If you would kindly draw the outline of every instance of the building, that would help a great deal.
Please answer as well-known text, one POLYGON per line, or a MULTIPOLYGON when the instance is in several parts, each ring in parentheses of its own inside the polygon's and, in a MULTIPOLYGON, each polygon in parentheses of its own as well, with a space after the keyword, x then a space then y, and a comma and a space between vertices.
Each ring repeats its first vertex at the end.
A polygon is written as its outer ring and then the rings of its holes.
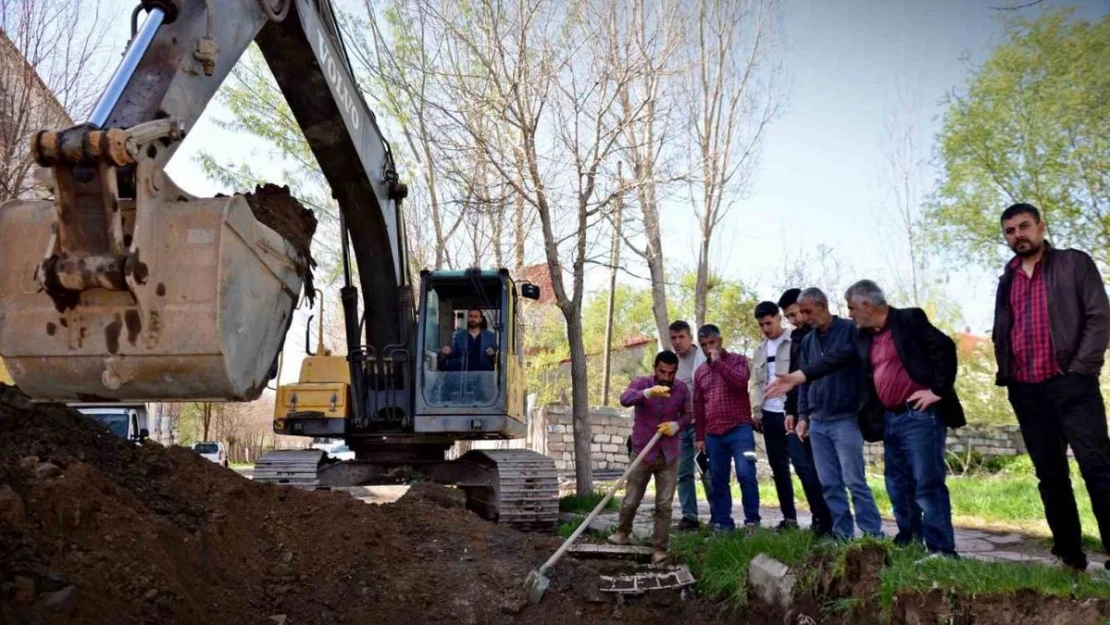
POLYGON ((0 113, 0 201, 16 198, 28 199, 43 196, 47 192, 42 178, 36 179, 35 173, 38 168, 30 155, 30 137, 39 130, 64 128, 72 125, 72 121, 63 105, 5 32, 0 31, 0 113))

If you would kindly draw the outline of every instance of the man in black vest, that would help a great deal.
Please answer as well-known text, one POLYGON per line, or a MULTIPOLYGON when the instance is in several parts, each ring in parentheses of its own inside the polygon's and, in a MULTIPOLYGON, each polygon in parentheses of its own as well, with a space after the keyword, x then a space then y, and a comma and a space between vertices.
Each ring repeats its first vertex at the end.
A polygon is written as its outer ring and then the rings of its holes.
POLYGON ((931 324, 921 308, 897 309, 889 306, 881 289, 871 280, 861 280, 850 287, 845 295, 852 318, 860 329, 854 348, 826 353, 822 359, 798 371, 784 376, 772 386, 776 394, 786 392, 795 384, 820 378, 848 366, 861 363, 864 377, 861 428, 870 439, 882 433, 885 457, 885 479, 898 529, 895 543, 923 542, 932 553, 956 555, 949 494, 946 485, 945 447, 947 428, 961 427, 967 422, 954 389, 957 367, 956 347, 951 339, 931 324))

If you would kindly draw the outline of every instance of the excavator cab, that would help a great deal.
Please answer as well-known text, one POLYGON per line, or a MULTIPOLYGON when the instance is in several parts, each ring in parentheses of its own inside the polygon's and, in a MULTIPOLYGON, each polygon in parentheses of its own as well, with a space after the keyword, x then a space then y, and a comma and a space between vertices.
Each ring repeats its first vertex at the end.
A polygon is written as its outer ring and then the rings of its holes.
MULTIPOLYGON (((460 438, 508 438, 522 435, 525 392, 522 339, 519 326, 519 297, 516 286, 505 270, 473 270, 422 272, 417 352, 419 356, 414 425, 415 432, 453 432, 460 438)), ((538 297, 538 289, 529 284, 522 294, 538 297)))

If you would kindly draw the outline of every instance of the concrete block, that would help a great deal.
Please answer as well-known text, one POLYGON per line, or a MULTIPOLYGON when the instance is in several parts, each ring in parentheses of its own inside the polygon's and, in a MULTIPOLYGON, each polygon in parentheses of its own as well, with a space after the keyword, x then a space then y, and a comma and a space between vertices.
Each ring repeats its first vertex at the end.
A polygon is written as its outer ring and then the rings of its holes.
POLYGON ((558 471, 562 471, 567 470, 568 466, 568 462, 561 460, 555 460, 555 466, 558 471))
POLYGON ((611 436, 607 434, 595 434, 593 438, 593 443, 610 443, 611 439, 611 436))
POLYGON ((620 448, 618 445, 610 444, 601 444, 601 450, 605 452, 612 453, 618 452, 620 448))
POLYGON ((559 425, 555 425, 548 425, 547 431, 551 433, 562 433, 567 431, 567 426, 559 425))
POLYGON ((602 446, 603 448, 602 444, 598 443, 592 443, 591 442, 590 447, 591 452, 599 452, 603 451, 602 446))
POLYGON ((562 439, 564 443, 573 445, 574 437, 573 433, 568 432, 562 435, 562 439))
POLYGON ((560 452, 566 450, 566 445, 561 442, 553 442, 548 444, 548 451, 551 452, 556 452, 556 451, 560 452))
POLYGON ((626 437, 619 435, 612 435, 610 441, 611 443, 619 445, 624 445, 626 441, 626 437))
POLYGON ((786 611, 792 606, 793 598, 793 591, 797 581, 796 577, 785 564, 761 553, 751 560, 749 566, 748 587, 764 604, 786 611))
POLYGON ((591 460, 598 462, 605 460, 605 453, 591 453, 591 460))

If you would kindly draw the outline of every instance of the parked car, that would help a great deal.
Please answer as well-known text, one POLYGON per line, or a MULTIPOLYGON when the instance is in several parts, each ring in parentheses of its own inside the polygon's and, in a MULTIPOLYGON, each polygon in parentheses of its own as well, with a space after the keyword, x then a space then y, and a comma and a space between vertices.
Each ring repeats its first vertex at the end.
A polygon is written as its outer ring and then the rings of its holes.
POLYGON ((107 427, 112 434, 139 444, 149 436, 149 431, 146 426, 148 417, 145 405, 141 404, 134 405, 118 404, 69 404, 70 408, 75 408, 81 413, 107 427))
POLYGON ((228 467, 228 459, 226 449, 223 443, 219 442, 198 442, 193 445, 193 449, 203 457, 224 467, 228 467))

